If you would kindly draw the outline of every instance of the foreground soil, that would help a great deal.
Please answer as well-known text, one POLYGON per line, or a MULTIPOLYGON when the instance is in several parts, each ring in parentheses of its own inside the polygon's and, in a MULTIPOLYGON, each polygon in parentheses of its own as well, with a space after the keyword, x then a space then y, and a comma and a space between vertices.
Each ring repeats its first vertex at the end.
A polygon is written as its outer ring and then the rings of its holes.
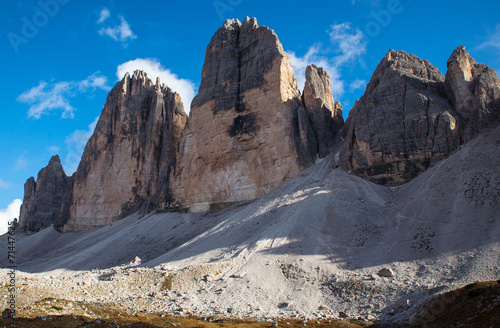
POLYGON ((96 319, 91 319, 86 317, 68 316, 46 316, 48 317, 10 319, 6 318, 0 319, 0 325, 3 327, 37 327, 41 328, 50 327, 60 328, 75 327, 138 327, 180 327, 235 328, 286 327, 302 327, 357 328, 368 327, 372 326, 369 322, 350 320, 333 320, 311 321, 287 320, 279 320, 275 321, 271 320, 262 321, 215 318, 200 318, 192 317, 186 318, 150 316, 139 317, 127 320, 123 318, 110 320, 96 319))
POLYGON ((40 328, 51 327, 180 327, 234 328, 287 327, 300 327, 363 328, 392 327, 408 328, 425 327, 443 328, 454 327, 500 327, 500 280, 495 282, 481 282, 470 284, 462 288, 445 293, 431 299, 421 307, 415 321, 411 324, 383 323, 364 320, 311 320, 283 319, 275 320, 271 319, 251 320, 230 319, 221 317, 198 317, 166 316, 162 314, 147 314, 131 316, 125 313, 109 308, 105 309, 95 305, 84 304, 99 319, 84 316, 66 315, 57 316, 51 315, 42 315, 48 306, 56 310, 66 302, 62 300, 45 299, 28 308, 22 310, 21 315, 27 316, 15 319, 5 318, 0 318, 0 327, 36 327, 40 328))

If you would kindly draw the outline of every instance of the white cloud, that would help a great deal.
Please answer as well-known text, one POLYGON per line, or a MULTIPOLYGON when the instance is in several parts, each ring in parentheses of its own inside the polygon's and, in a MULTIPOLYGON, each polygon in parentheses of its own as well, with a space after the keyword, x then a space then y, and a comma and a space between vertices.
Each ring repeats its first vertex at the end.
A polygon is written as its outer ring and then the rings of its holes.
POLYGON ((110 15, 110 12, 105 6, 100 12, 98 21, 96 22, 99 24, 103 23, 110 15))
POLYGON ((120 25, 113 27, 109 27, 100 29, 99 32, 100 35, 106 35, 116 41, 121 41, 124 47, 128 46, 127 45, 126 41, 138 38, 133 33, 129 25, 126 21, 123 16, 119 16, 121 22, 120 25))
POLYGON ((344 66, 347 62, 359 61, 362 63, 361 56, 366 53, 366 43, 362 31, 356 28, 352 28, 351 24, 347 22, 348 23, 339 24, 331 26, 331 30, 329 33, 332 44, 338 48, 339 55, 334 58, 336 67, 344 66))
POLYGON ((137 59, 126 62, 118 66, 116 74, 117 78, 121 80, 127 72, 131 74, 136 70, 142 70, 146 72, 151 80, 156 84, 156 78, 159 77, 161 82, 168 86, 174 91, 180 94, 185 108, 185 112, 189 113, 190 104, 195 94, 195 86, 193 82, 189 80, 180 78, 168 69, 163 67, 158 60, 149 58, 142 59, 138 57, 137 59))
POLYGON ((352 82, 349 86, 350 91, 352 91, 363 88, 365 85, 366 87, 366 82, 365 80, 357 79, 356 80, 352 82))
POLYGON ((99 119, 99 117, 96 117, 93 122, 89 124, 87 130, 76 130, 70 135, 65 139, 65 143, 68 149, 68 153, 64 165, 66 175, 72 175, 77 169, 79 164, 85 147, 89 139, 92 135, 99 119))
POLYGON ((492 47, 498 49, 496 50, 500 50, 500 25, 499 23, 496 27, 494 32, 493 33, 489 33, 488 40, 486 41, 482 44, 480 46, 481 49, 487 47, 492 47))
POLYGON ((19 102, 31 105, 28 113, 28 117, 39 119, 44 114, 46 114, 50 111, 56 109, 63 109, 62 118, 71 118, 74 116, 73 111, 75 110, 70 104, 67 98, 70 87, 68 82, 62 82, 56 83, 50 86, 44 81, 40 81, 39 85, 21 94, 17 99, 19 102))
POLYGON ((95 90, 99 88, 99 89, 106 90, 110 90, 111 88, 107 83, 107 77, 100 75, 100 72, 96 72, 82 81, 77 82, 79 91, 81 92, 85 92, 89 89, 95 90))
POLYGON ((48 147, 48 149, 50 153, 55 155, 56 154, 60 151, 60 147, 53 145, 55 146, 52 146, 48 147))
POLYGON ((7 208, 1 209, 0 210, 0 234, 4 234, 8 231, 8 227, 9 227, 8 223, 13 221, 14 218, 19 218, 21 203, 22 205, 22 200, 20 199, 15 199, 14 201, 7 206, 7 208))
POLYGON ((329 34, 331 43, 327 48, 318 43, 311 46, 306 54, 301 57, 297 56, 293 51, 287 51, 289 55, 299 87, 302 91, 305 81, 305 69, 310 64, 315 64, 323 68, 330 76, 332 88, 332 93, 335 99, 341 98, 345 92, 345 84, 341 77, 340 71, 342 67, 358 62, 362 63, 362 57, 366 52, 366 42, 363 38, 363 33, 358 29, 353 27, 348 23, 332 25, 329 34))
POLYGON ((90 88, 93 91, 98 88, 108 91, 110 88, 107 84, 107 77, 100 75, 99 71, 81 81, 66 81, 54 83, 48 83, 44 81, 39 82, 38 86, 34 87, 18 96, 17 101, 23 103, 31 105, 28 112, 28 117, 36 119, 40 119, 42 115, 45 115, 54 110, 59 109, 63 109, 62 118, 73 118, 75 109, 70 103, 68 99, 75 96, 76 92, 87 92, 90 88))
POLYGON ((10 185, 1 179, 0 180, 0 188, 6 188, 10 187, 10 185))

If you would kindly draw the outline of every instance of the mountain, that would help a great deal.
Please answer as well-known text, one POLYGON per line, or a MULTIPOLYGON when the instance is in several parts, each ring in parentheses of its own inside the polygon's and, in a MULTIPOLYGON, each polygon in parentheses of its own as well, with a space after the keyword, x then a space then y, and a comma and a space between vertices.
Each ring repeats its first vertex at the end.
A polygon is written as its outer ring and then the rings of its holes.
POLYGON ((186 122, 186 115, 179 95, 175 93, 157 80, 155 85, 144 72, 136 71, 132 76, 127 75, 111 90, 94 132, 86 146, 79 166, 75 174, 71 212, 65 230, 83 230, 105 225, 138 211, 146 202, 167 201, 171 194, 168 185, 170 172, 175 164, 176 147, 186 122))
POLYGON ((439 161, 453 153, 462 145, 480 133, 499 124, 500 106, 500 82, 494 70, 483 65, 478 65, 462 47, 458 47, 453 53, 448 61, 448 71, 445 78, 436 68, 427 61, 401 51, 390 51, 382 60, 376 69, 364 94, 356 103, 350 113, 341 133, 345 139, 340 152, 340 164, 344 169, 378 184, 387 185, 398 185, 408 182, 439 161))
MULTIPOLYGON (((194 211, 219 210, 233 203, 253 200, 266 194, 314 163, 318 150, 316 139, 321 132, 327 138, 336 131, 313 130, 299 91, 290 61, 274 31, 266 27, 258 27, 256 19, 247 17, 241 24, 238 20, 228 20, 215 34, 207 48, 199 93, 193 100, 189 122, 181 140, 177 175, 174 180, 173 191, 176 206, 194 211)), ((333 102, 330 89, 317 97, 330 97, 333 102)), ((333 116, 330 111, 326 116, 319 117, 319 121, 325 121, 333 116)))
POLYGON ((192 103, 189 117, 185 114, 180 96, 158 81, 154 85, 145 72, 138 71, 124 77, 109 94, 95 130, 86 147, 77 171, 72 177, 66 177, 60 164, 52 163, 40 172, 39 179, 30 178, 26 184, 25 198, 20 218, 21 225, 28 232, 35 232, 54 224, 59 231, 85 230, 107 225, 134 213, 146 214, 155 211, 216 212, 258 199, 315 164, 317 159, 334 156, 334 163, 347 172, 384 186, 393 186, 407 183, 455 152, 478 135, 494 128, 500 124, 500 82, 494 70, 475 62, 463 47, 458 47, 450 56, 446 76, 430 63, 406 52, 390 50, 377 67, 364 94, 355 104, 344 125, 341 105, 332 98, 329 75, 321 68, 311 64, 306 70, 306 80, 303 92, 299 91, 290 61, 274 31, 257 23, 256 18, 247 18, 243 21, 229 20, 215 33, 207 47, 199 91, 192 103), (48 190, 57 190, 59 196, 48 199, 48 190))
POLYGON ((137 71, 131 76, 127 74, 110 92, 94 132, 87 144, 77 170, 72 177, 67 178, 57 156, 52 159, 48 166, 40 171, 36 184, 31 177, 25 185, 25 197, 21 211, 20 224, 28 232, 36 232, 53 224, 59 231, 86 230, 111 223, 141 209, 151 210, 164 203, 170 201, 171 195, 169 184, 171 172, 175 164, 177 145, 187 118, 179 95, 157 80, 155 85, 144 72, 137 71))
POLYGON ((74 177, 67 177, 61 164, 59 156, 57 155, 51 158, 48 166, 42 169, 38 174, 37 181, 32 177, 26 182, 24 200, 21 209, 19 224, 22 230, 33 232, 37 232, 53 225, 56 229, 60 229, 67 224, 70 214, 70 210, 72 199, 74 181, 74 177))

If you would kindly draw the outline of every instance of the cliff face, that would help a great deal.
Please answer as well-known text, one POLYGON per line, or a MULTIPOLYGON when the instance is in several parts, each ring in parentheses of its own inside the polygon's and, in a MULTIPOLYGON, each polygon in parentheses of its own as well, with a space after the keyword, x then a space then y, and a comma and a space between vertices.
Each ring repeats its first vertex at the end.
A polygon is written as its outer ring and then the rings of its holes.
POLYGON ((176 146, 186 121, 186 117, 180 97, 158 81, 155 85, 144 72, 137 71, 131 76, 127 75, 110 92, 94 132, 87 144, 75 177, 70 217, 65 230, 84 230, 111 223, 122 217, 138 210, 143 206, 154 207, 159 203, 168 201, 170 196, 169 175, 175 162, 176 146))
POLYGON ((48 165, 39 172, 36 182, 33 177, 29 178, 25 185, 25 193, 19 219, 19 226, 26 231, 31 233, 40 231, 52 225, 59 230, 65 225, 70 217, 70 209, 72 198, 73 178, 66 176, 58 155, 52 157, 48 165))
POLYGON ((298 89, 290 61, 275 33, 267 27, 258 26, 256 20, 247 17, 242 24, 237 20, 228 20, 216 33, 207 47, 199 93, 193 100, 188 126, 181 140, 178 167, 173 189, 175 202, 174 206, 187 207, 192 211, 204 211, 221 207, 228 203, 252 200, 267 193, 312 164, 317 153, 316 139, 298 89))
MULTIPOLYGON (((320 68, 309 66, 304 100, 298 89, 290 61, 275 33, 267 27, 258 27, 256 20, 247 17, 242 24, 237 20, 228 20, 216 33, 208 46, 199 92, 193 101, 188 124, 179 95, 157 82, 155 86, 144 72, 136 72, 131 76, 127 75, 110 92, 94 133, 87 144, 72 187, 69 214, 65 216, 64 230, 83 230, 105 225, 141 209, 145 211, 184 208, 194 211, 220 210, 228 204, 251 200, 262 196, 311 165, 319 154, 322 158, 328 154, 342 122, 340 103, 334 104, 328 75, 320 68)), ((32 203, 34 181, 28 181, 25 203, 32 203)))
POLYGON ((465 51, 465 47, 458 47, 452 54, 448 60, 445 85, 448 98, 461 118, 464 126, 464 140, 468 141, 478 133, 495 126, 500 122, 500 81, 495 71, 484 64, 479 64, 465 51))
POLYGON ((364 94, 356 103, 350 113, 343 130, 344 141, 339 156, 341 167, 357 175, 379 184, 390 185, 400 184, 410 180, 425 170, 431 165, 455 151, 460 142, 460 136, 458 118, 446 97, 444 86, 444 76, 430 63, 401 51, 391 50, 378 65, 364 94))
POLYGON ((340 102, 335 103, 331 91, 330 77, 323 69, 313 65, 309 65, 306 69, 306 80, 303 93, 303 102, 309 116, 312 128, 315 134, 318 156, 322 158, 329 154, 332 147, 336 141, 335 137, 342 127, 343 124, 342 109, 340 102))
POLYGON ((448 61, 448 72, 445 78, 431 63, 401 51, 390 51, 379 64, 364 94, 351 111, 342 132, 345 139, 339 155, 340 164, 345 170, 379 184, 386 185, 397 185, 407 182, 440 160, 455 152, 459 146, 487 128, 498 125, 500 109, 499 102, 499 81, 494 71, 484 65, 477 64, 465 51, 463 47, 458 47, 448 61))

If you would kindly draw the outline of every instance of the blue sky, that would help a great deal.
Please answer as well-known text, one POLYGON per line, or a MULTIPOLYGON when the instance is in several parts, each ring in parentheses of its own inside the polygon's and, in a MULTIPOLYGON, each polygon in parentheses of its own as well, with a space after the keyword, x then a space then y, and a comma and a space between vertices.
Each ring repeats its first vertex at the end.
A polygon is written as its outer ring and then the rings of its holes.
POLYGON ((0 14, 0 53, 5 64, 1 91, 2 103, 2 118, 0 122, 0 148, 3 154, 0 164, 0 222, 17 215, 25 181, 47 165, 51 155, 59 154, 66 172, 70 175, 75 170, 86 142, 105 102, 108 91, 126 71, 141 67, 152 75, 159 75, 162 81, 181 94, 186 108, 198 88, 206 47, 215 32, 227 18, 256 17, 259 24, 274 29, 292 60, 299 86, 303 87, 305 65, 316 62, 330 73, 334 98, 343 104, 345 118, 355 101, 360 97, 376 66, 389 49, 403 50, 428 60, 445 74, 447 58, 457 46, 464 45, 475 59, 500 71, 500 5, 498 1, 417 1, 405 0, 269 1, 231 0, 179 1, 140 1, 19 0, 4 2, 0 14))

